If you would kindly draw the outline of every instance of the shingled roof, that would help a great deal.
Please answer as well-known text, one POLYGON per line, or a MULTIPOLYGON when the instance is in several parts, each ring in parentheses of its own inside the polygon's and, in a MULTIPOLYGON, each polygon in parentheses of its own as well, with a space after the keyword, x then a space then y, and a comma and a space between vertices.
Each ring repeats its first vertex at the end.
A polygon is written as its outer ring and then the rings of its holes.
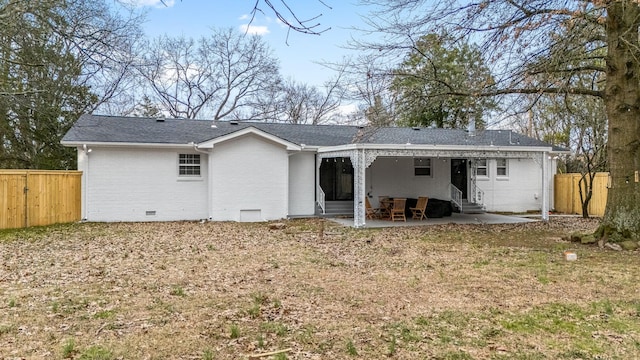
MULTIPOLYGON (((421 144, 436 145, 483 146, 552 147, 550 144, 506 130, 479 130, 473 136, 464 130, 449 129, 391 127, 369 127, 338 125, 312 125, 254 122, 215 122, 203 120, 105 116, 85 114, 75 123, 62 140, 63 144, 71 145, 81 143, 174 144, 200 143, 218 138, 246 128, 252 127, 295 144, 311 146, 336 146, 352 144, 373 144, 390 145, 421 144)), ((554 152, 567 150, 553 146, 554 152)))

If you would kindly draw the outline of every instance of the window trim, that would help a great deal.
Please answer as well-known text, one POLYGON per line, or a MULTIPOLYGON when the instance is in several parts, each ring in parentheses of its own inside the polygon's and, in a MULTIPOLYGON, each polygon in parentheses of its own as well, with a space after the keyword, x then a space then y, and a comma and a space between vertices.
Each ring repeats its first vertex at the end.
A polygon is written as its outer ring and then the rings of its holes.
POLYGON ((200 179, 202 176, 202 159, 201 154, 187 153, 179 153, 177 161, 177 173, 179 178, 184 179, 200 179), (194 171, 197 169, 197 174, 195 173, 182 173, 184 168, 186 171, 187 167, 194 171))
POLYGON ((505 179, 509 177, 509 163, 507 158, 497 158, 496 161, 496 178, 500 178, 505 179), (503 167, 504 169, 504 174, 500 174, 499 172, 503 167), (504 166, 499 165, 499 161, 504 161, 504 166))
POLYGON ((480 158, 475 160, 475 172, 476 178, 482 178, 484 179, 489 178, 489 162, 487 158, 480 158), (484 169, 485 174, 479 174, 479 171, 481 168, 484 169), (484 165, 480 165, 481 162, 484 162, 484 165))
POLYGON ((414 177, 433 177, 433 162, 431 158, 423 157, 414 157, 413 160, 414 177), (428 170, 428 174, 418 174, 419 170, 424 170, 428 170))

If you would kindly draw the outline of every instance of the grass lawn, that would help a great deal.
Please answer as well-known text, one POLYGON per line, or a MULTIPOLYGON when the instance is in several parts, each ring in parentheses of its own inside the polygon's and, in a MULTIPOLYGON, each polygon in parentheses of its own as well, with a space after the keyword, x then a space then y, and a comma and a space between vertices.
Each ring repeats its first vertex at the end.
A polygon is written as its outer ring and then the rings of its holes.
POLYGON ((86 223, 0 232, 0 359, 248 359, 261 354, 266 359, 640 359, 640 260, 638 252, 618 252, 563 241, 562 236, 576 230, 594 230, 598 221, 574 218, 554 219, 550 222, 507 225, 458 225, 360 230, 341 227, 326 220, 322 237, 319 231, 321 220, 289 220, 284 229, 270 230, 267 223, 86 223), (566 261, 562 255, 567 248, 577 252, 578 261, 566 261))

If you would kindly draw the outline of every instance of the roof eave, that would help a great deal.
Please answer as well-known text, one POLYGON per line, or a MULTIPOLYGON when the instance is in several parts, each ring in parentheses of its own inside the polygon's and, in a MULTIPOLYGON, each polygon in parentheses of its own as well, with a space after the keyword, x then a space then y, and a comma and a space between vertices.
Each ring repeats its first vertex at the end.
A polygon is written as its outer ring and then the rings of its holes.
POLYGON ((552 147, 538 146, 508 146, 486 145, 449 145, 427 144, 415 144, 408 143, 404 144, 352 144, 333 146, 319 147, 318 151, 319 153, 362 149, 379 150, 440 150, 445 151, 449 150, 454 151, 466 150, 471 151, 487 151, 492 152, 507 151, 530 152, 553 152, 552 147))
POLYGON ((155 148, 193 148, 193 143, 187 143, 183 144, 179 143, 150 143, 128 142, 111 142, 89 141, 64 141, 60 141, 63 146, 72 147, 77 147, 85 145, 89 146, 106 147, 125 147, 144 148, 148 148, 150 147, 155 148))

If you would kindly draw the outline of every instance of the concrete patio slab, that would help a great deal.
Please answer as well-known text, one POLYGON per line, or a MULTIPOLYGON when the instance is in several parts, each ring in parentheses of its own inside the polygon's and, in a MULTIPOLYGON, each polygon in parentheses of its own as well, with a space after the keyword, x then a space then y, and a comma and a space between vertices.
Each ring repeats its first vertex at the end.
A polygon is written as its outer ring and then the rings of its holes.
MULTIPOLYGON (((408 218, 406 222, 399 221, 381 220, 376 219, 372 220, 367 219, 364 228, 377 228, 390 227, 413 226, 424 226, 444 224, 506 224, 530 222, 541 221, 537 218, 504 215, 487 213, 477 214, 465 214, 453 213, 452 216, 440 218, 428 218, 424 220, 414 220, 408 218)), ((346 226, 353 226, 353 218, 326 218, 330 220, 346 226)))

